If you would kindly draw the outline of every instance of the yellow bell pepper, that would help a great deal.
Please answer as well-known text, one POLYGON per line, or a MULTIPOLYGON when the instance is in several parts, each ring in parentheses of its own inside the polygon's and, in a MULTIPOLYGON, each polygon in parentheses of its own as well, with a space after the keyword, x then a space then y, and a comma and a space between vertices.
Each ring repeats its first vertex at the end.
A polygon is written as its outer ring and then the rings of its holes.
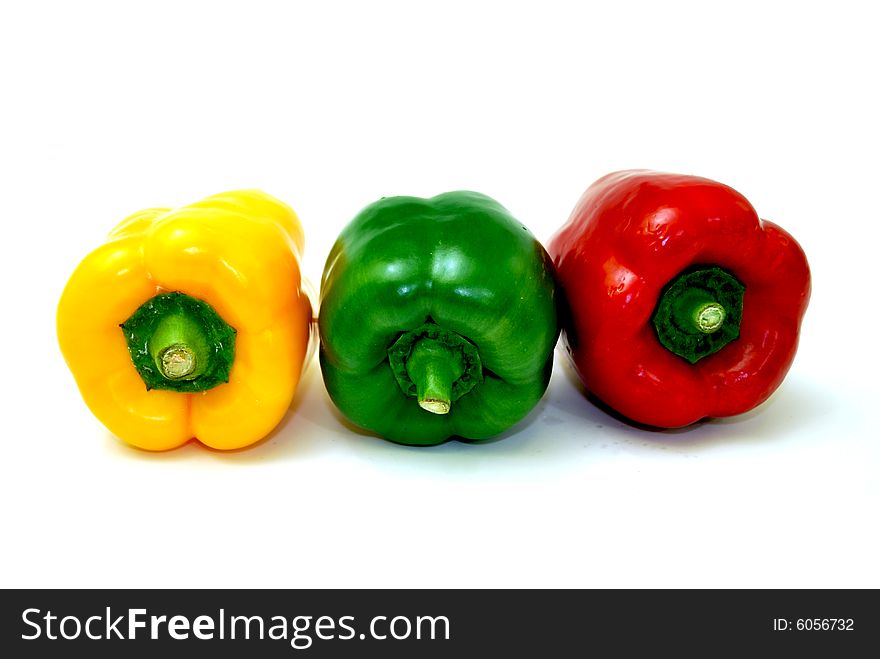
POLYGON ((110 233, 108 242, 88 255, 73 273, 61 297, 56 318, 60 348, 88 407, 114 435, 135 446, 150 450, 173 449, 194 438, 215 449, 238 449, 266 437, 284 417, 291 403, 311 344, 313 307, 301 284, 300 262, 304 244, 303 232, 296 214, 283 203, 257 190, 227 192, 178 209, 152 208, 130 216, 110 233))

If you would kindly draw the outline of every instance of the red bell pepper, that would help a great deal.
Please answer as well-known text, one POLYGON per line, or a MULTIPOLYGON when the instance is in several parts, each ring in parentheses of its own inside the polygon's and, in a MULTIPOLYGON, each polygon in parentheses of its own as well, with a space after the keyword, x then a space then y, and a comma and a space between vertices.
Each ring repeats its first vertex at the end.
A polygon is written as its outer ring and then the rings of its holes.
POLYGON ((783 380, 795 356, 800 326, 810 295, 810 272, 804 253, 796 241, 778 225, 760 219, 745 197, 723 184, 701 178, 640 170, 613 173, 597 181, 584 193, 565 226, 552 238, 549 247, 568 305, 564 339, 573 364, 587 391, 624 416, 638 423, 659 427, 682 427, 705 417, 724 417, 746 412, 767 399, 783 380))

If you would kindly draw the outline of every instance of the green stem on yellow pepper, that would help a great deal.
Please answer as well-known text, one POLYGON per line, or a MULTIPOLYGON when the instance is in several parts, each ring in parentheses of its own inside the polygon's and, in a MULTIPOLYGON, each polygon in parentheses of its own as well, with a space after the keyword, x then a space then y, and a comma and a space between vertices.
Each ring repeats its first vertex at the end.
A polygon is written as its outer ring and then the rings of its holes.
POLYGON ((120 326, 124 332, 133 364, 148 389, 161 389, 187 393, 206 391, 229 380, 229 375, 234 358, 235 331, 205 302, 179 292, 158 294, 143 304, 120 326))

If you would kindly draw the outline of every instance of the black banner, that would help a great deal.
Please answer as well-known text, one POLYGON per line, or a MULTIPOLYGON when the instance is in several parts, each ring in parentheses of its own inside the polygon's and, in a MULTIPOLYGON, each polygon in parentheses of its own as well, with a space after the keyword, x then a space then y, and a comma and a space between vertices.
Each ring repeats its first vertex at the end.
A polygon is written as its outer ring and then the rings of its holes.
POLYGON ((486 590, 472 591, 452 590, 2 590, 0 649, 6 657, 85 655, 91 657, 147 656, 192 657, 194 652, 218 652, 250 657, 343 656, 448 656, 484 652, 540 653, 547 656, 612 649, 616 657, 639 650, 674 651, 676 656, 712 656, 733 650, 790 651, 808 649, 837 657, 856 656, 858 651, 877 646, 880 639, 880 597, 873 590, 486 590))

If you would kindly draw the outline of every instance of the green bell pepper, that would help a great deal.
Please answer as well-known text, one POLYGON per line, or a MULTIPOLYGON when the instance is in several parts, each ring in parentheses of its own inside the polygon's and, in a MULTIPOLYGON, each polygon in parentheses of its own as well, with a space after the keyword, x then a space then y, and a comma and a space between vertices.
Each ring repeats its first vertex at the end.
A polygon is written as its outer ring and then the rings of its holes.
POLYGON ((453 437, 474 440, 496 436, 522 419, 538 403, 548 384, 559 330, 555 281, 551 261, 541 244, 504 208, 490 197, 474 192, 449 192, 430 199, 411 197, 384 198, 364 209, 341 233, 326 262, 321 284, 320 331, 320 361, 327 392, 344 416, 353 423, 394 442, 415 445, 434 445, 453 437))

